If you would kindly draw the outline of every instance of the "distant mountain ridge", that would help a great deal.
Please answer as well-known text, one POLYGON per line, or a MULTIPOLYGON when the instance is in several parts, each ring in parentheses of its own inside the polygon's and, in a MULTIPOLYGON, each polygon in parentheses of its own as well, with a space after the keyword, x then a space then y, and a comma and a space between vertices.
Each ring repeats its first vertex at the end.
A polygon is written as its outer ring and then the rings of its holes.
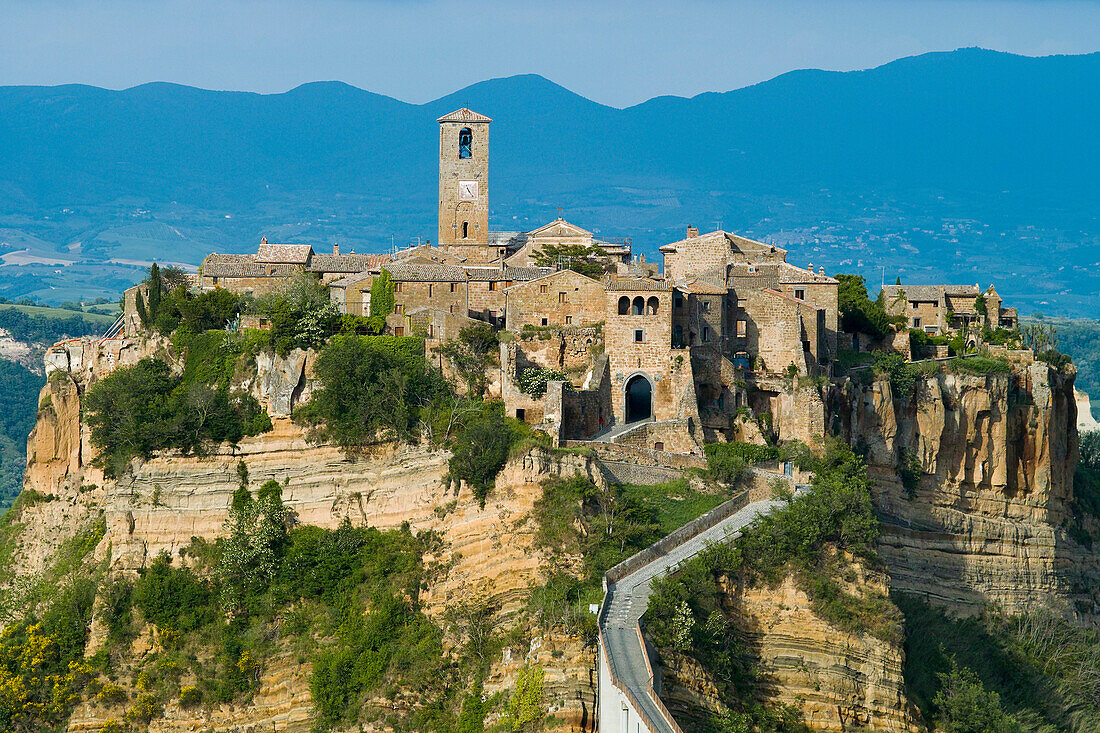
MULTIPOLYGON (((1030 58, 975 48, 904 58, 867 71, 794 71, 746 88, 691 97, 658 97, 625 109, 602 106, 534 74, 487 80, 423 105, 412 104, 336 82, 311 82, 281 94, 211 91, 157 82, 117 92, 81 85, 0 88, 0 226, 14 226, 58 247, 91 240, 128 216, 128 207, 174 225, 197 243, 192 249, 246 250, 263 231, 317 243, 337 239, 380 250, 434 231, 437 140, 434 118, 465 105, 494 118, 491 136, 490 225, 500 229, 534 227, 565 207, 569 218, 610 235, 629 236, 649 252, 690 223, 713 229, 712 221, 761 236, 806 227, 818 220, 875 219, 900 207, 966 219, 1003 216, 1006 228, 1033 225, 1075 231, 1096 229, 1088 204, 1099 199, 1100 54, 1030 58), (78 213, 58 222, 61 207, 78 213)), ((96 240, 85 256, 119 256, 102 240, 96 240)), ((951 263, 915 244, 927 264, 946 267, 951 263)))

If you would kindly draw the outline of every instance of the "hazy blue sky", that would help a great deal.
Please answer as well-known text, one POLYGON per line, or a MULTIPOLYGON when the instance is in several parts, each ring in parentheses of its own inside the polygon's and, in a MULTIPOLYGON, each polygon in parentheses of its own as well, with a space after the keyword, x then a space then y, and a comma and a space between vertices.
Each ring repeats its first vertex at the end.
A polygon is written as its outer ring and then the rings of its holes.
POLYGON ((1100 51, 1100 2, 1057 0, 755 0, 570 1, 537 3, 520 0, 219 0, 0 0, 0 84, 54 84, 78 81, 118 89, 157 79, 217 89, 283 91, 306 81, 336 79, 412 102, 424 102, 485 78, 536 72, 597 101, 622 107, 661 94, 693 95, 702 91, 735 89, 795 68, 859 69, 920 52, 978 46, 1032 55, 1100 51))

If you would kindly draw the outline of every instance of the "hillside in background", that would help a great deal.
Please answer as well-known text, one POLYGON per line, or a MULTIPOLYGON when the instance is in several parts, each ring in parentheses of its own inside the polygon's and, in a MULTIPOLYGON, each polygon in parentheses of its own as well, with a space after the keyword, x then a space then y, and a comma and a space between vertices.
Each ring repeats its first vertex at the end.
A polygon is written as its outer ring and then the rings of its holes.
POLYGON ((492 116, 491 225, 499 229, 531 229, 565 209, 566 218, 606 236, 633 237, 637 250, 655 256, 656 246, 679 237, 687 224, 728 229, 790 246, 793 261, 868 274, 871 283, 900 274, 905 282, 990 282, 1025 311, 1084 316, 1098 305, 1100 227, 1092 203, 1099 199, 1100 54, 1031 58, 975 49, 915 56, 861 72, 796 71, 744 89, 685 98, 660 97, 623 110, 597 104, 535 75, 488 80, 424 105, 410 104, 335 82, 312 83, 278 95, 209 91, 158 82, 118 92, 80 85, 0 88, 0 296, 54 301, 112 295, 140 277, 140 267, 152 259, 197 264, 207 251, 251 251, 260 237, 375 252, 435 235, 436 117, 463 105, 492 116))

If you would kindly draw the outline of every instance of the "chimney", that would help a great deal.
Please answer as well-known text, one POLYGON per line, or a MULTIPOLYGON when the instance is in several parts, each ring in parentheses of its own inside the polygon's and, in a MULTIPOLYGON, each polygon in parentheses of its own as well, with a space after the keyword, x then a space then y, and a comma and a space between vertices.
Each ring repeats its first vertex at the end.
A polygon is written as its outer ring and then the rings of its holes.
POLYGON ((640 252, 639 257, 639 262, 644 264, 645 262, 645 254, 640 252))
POLYGON ((693 225, 688 225, 686 233, 686 238, 688 239, 698 237, 699 231, 697 227, 693 225))
POLYGON ((265 245, 268 243, 266 237, 267 236, 265 236, 261 238, 261 242, 260 243, 261 245, 265 245))
POLYGON ((813 269, 812 263, 810 263, 807 268, 810 273, 812 274, 814 270, 813 269))
POLYGON ((340 253, 339 248, 339 244, 334 242, 333 247, 333 254, 335 255, 339 255, 340 253))
POLYGON ((819 266, 819 273, 820 275, 824 275, 825 273, 824 267, 823 266, 819 266))

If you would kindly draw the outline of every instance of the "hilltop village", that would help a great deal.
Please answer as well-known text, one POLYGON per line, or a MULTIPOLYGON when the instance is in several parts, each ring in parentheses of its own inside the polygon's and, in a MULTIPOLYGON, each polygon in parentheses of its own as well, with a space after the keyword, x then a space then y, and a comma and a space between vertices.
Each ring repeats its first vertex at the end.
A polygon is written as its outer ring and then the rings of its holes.
MULTIPOLYGON (((871 344, 865 335, 841 332, 838 280, 819 267, 791 264, 786 250, 723 231, 704 232, 687 225, 683 239, 660 246, 663 267, 632 254, 629 240, 606 241, 562 217, 530 232, 489 230, 490 118, 464 108, 439 118, 439 200, 437 241, 382 255, 315 251, 310 245, 261 242, 255 254, 210 254, 202 264, 196 284, 201 290, 222 289, 255 296, 277 289, 296 276, 307 272, 324 284, 340 313, 369 316, 371 289, 383 272, 392 283, 393 307, 385 318, 385 333, 425 337, 429 350, 453 339, 467 326, 485 322, 514 336, 501 345, 500 373, 491 396, 504 401, 508 414, 549 433, 557 444, 599 436, 655 450, 699 454, 704 444, 718 439, 763 442, 761 429, 783 439, 825 434, 825 412, 821 401, 783 398, 783 385, 793 377, 828 377, 842 350, 894 349, 912 359, 909 328, 940 338, 963 332, 971 349, 992 329, 1017 329, 1016 309, 1005 308, 992 286, 983 293, 978 286, 892 286, 883 291, 890 314, 898 318, 897 337, 871 344), (546 389, 533 395, 519 386, 528 370, 541 371, 546 389), (767 427, 747 417, 770 414, 767 427)), ((141 323, 131 307, 127 321, 135 330, 141 323)), ((922 356, 948 355, 943 344, 922 356)), ((262 318, 241 324, 264 329, 262 318)))
MULTIPOLYGON (((992 286, 895 284, 869 294, 863 278, 790 261, 783 247, 685 224, 683 239, 662 245, 659 263, 561 217, 531 231, 489 231, 489 118, 463 108, 439 119, 438 229, 431 242, 378 255, 261 240, 254 254, 209 254, 195 275, 153 265, 147 280, 125 292, 122 316, 103 337, 65 340, 48 349, 22 494, 0 525, 0 550, 12 572, 0 581, 0 603, 21 625, 0 639, 0 683, 29 694, 0 700, 0 720, 21 720, 19 730, 160 730, 582 731, 586 732, 942 730, 976 698, 987 702, 975 730, 1002 730, 1021 686, 1000 681, 1002 656, 1044 659, 1043 638, 1075 650, 1095 649, 1099 567, 1100 450, 1079 465, 1073 366, 1046 326, 1025 325, 992 286)), ((1100 721, 1095 697, 1046 698, 1049 681, 1091 691, 1099 666, 1091 652, 1073 651, 1072 661, 1040 675, 1024 711, 1061 730, 1080 713, 1100 721)))

